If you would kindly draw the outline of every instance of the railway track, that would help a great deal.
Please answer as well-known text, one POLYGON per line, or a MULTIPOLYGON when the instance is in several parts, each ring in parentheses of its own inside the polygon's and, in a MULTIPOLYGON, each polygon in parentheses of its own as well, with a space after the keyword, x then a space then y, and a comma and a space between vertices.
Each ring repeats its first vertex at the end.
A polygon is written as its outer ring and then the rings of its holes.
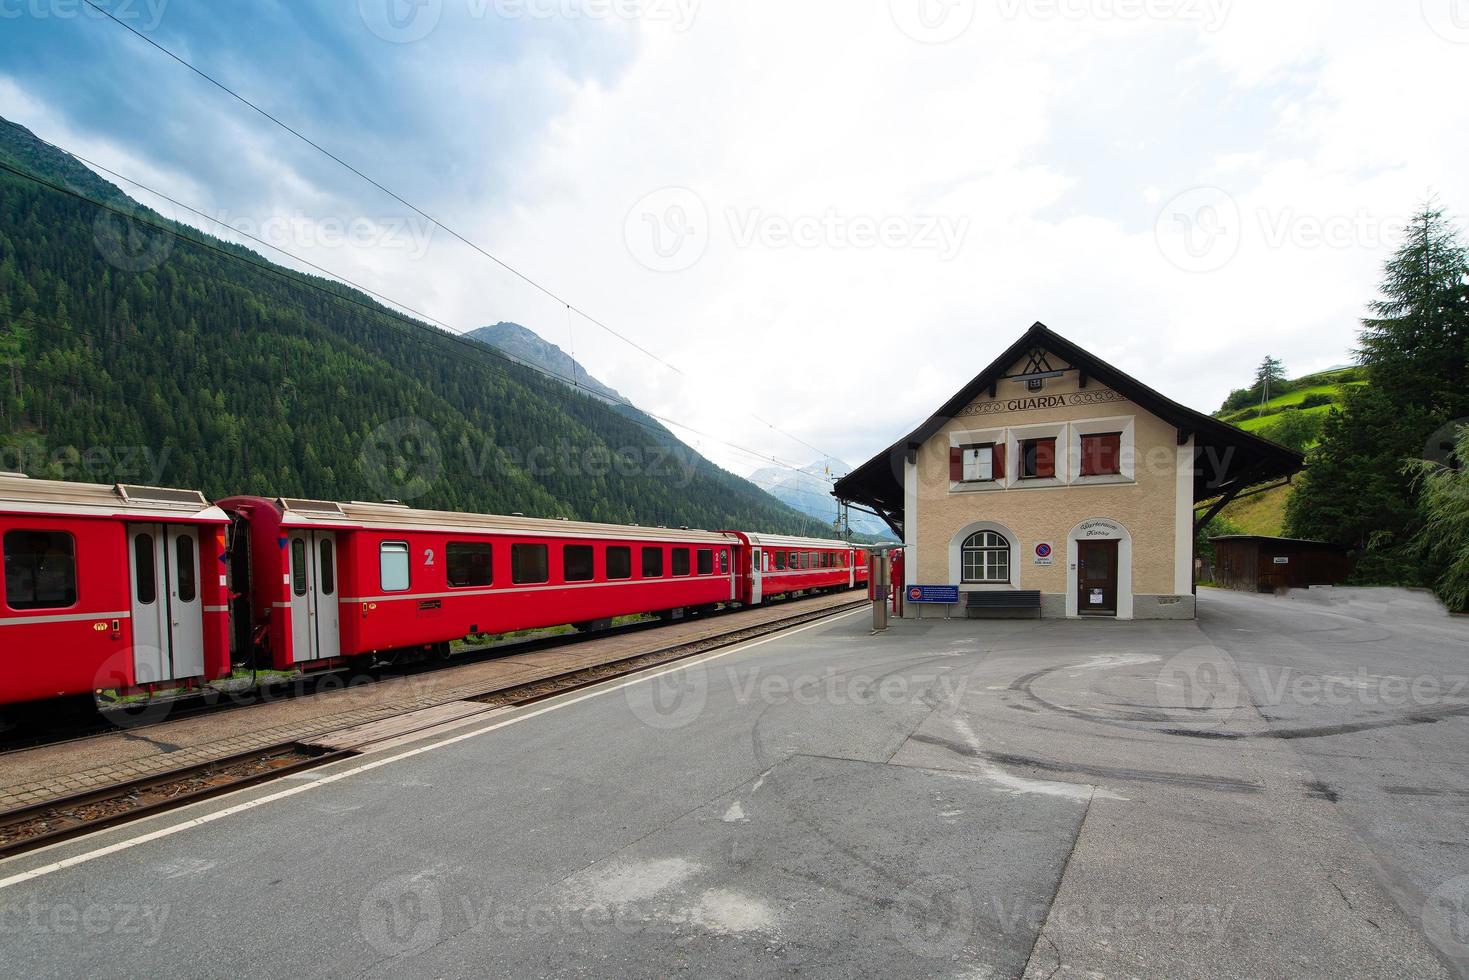
MULTIPOLYGON (((390 735, 332 749, 295 740, 92 789, 76 794, 0 812, 0 860, 329 764, 369 752, 376 741, 396 740, 446 725, 442 718, 418 726, 393 730, 390 735)), ((515 687, 458 699, 483 704, 483 709, 456 717, 446 724, 460 725, 476 717, 534 703, 599 684, 611 678, 632 675, 705 653, 841 614, 868 604, 864 598, 662 648, 515 687)), ((313 743, 330 740, 330 734, 313 739, 313 743)))
MULTIPOLYGON (((102 707, 94 716, 66 719, 40 731, 32 726, 0 733, 0 757, 41 747, 79 742, 121 731, 141 732, 187 718, 340 691, 344 676, 350 684, 430 674, 499 659, 658 629, 666 623, 650 619, 589 633, 563 633, 502 641, 461 651, 448 660, 426 659, 406 665, 380 665, 374 668, 342 668, 261 683, 243 690, 230 691, 214 688, 177 696, 152 699, 127 706, 102 707)), ((743 610, 722 609, 697 618, 718 618, 743 610)), ((800 602, 804 599, 778 600, 778 604, 800 602)))

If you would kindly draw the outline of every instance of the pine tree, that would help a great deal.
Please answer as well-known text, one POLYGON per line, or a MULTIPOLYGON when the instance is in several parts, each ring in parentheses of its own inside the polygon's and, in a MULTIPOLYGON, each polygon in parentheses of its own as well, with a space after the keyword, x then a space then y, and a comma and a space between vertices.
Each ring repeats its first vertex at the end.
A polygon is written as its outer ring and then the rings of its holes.
POLYGON ((1283 362, 1275 357, 1267 355, 1257 369, 1253 391, 1262 404, 1271 398, 1284 392, 1289 387, 1283 362))
POLYGON ((1370 306, 1374 316, 1364 321, 1359 354, 1370 384, 1349 391, 1342 412, 1333 412, 1324 424, 1321 441, 1308 460, 1308 469, 1286 510, 1287 533, 1335 541, 1360 552, 1356 578, 1364 582, 1430 584, 1442 569, 1425 561, 1413 541, 1421 526, 1417 486, 1404 473, 1405 463, 1423 457, 1427 440, 1446 423, 1469 414, 1469 393, 1463 391, 1469 357, 1469 291, 1469 265, 1464 244, 1439 207, 1429 202, 1411 222, 1403 243, 1386 265, 1380 298, 1370 306))
POLYGON ((1360 358, 1371 370, 1371 380, 1396 400, 1422 404, 1444 421, 1469 415, 1469 369, 1469 249, 1438 206, 1431 201, 1411 220, 1404 243, 1386 266, 1381 298, 1372 304, 1373 318, 1366 319, 1360 338, 1360 358))
POLYGON ((1453 454, 1448 461, 1421 460, 1408 468, 1420 492, 1424 525, 1418 541, 1426 558, 1445 571, 1435 583, 1440 595, 1451 609, 1469 612, 1469 464, 1469 424, 1458 428, 1453 454))

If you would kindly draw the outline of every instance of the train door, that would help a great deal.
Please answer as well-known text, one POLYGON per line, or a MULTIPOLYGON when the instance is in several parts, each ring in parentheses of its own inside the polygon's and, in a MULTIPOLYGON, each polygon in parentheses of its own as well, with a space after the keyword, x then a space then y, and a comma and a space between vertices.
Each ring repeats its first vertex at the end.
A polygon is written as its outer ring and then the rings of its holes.
POLYGON ((297 663, 333 658, 340 654, 340 636, 337 591, 338 568, 335 533, 330 531, 297 530, 291 533, 289 552, 291 600, 292 662, 297 663))
POLYGON ((751 554, 750 604, 755 605, 761 604, 763 600, 762 569, 762 549, 754 548, 751 554))
POLYGON ((848 585, 849 589, 855 588, 856 582, 856 551, 849 549, 846 553, 846 562, 848 566, 848 574, 849 580, 848 585))
POLYGON ((131 610, 133 645, 134 683, 147 684, 204 675, 203 612, 199 589, 199 548, 197 528, 187 525, 150 524, 128 526, 132 575, 131 610))

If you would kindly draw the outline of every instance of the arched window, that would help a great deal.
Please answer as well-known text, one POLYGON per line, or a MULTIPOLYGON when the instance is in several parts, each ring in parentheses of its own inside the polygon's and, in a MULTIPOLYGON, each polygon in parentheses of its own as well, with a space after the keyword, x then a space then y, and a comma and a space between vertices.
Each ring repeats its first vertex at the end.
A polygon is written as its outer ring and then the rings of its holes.
POLYGON ((1010 545, 1004 536, 996 532, 987 530, 974 533, 965 540, 962 547, 962 583, 1005 584, 1010 583, 1010 545))

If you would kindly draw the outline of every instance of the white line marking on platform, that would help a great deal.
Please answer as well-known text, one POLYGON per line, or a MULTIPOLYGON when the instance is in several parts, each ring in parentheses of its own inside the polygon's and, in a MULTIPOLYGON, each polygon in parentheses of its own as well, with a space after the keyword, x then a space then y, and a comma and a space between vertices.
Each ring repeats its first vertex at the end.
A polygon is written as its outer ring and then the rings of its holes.
MULTIPOLYGON (((337 782, 399 761, 451 746, 485 734, 697 665, 737 653, 845 619, 868 610, 859 608, 789 630, 784 630, 768 637, 696 657, 655 672, 643 674, 554 703, 504 721, 339 772, 322 775, 319 779, 307 782, 109 845, 66 858, 0 879, 0 890, 164 838, 337 782)), ((190 805, 202 806, 219 801, 217 799, 190 805)), ((27 855, 18 855, 14 860, 22 860, 27 855)))

